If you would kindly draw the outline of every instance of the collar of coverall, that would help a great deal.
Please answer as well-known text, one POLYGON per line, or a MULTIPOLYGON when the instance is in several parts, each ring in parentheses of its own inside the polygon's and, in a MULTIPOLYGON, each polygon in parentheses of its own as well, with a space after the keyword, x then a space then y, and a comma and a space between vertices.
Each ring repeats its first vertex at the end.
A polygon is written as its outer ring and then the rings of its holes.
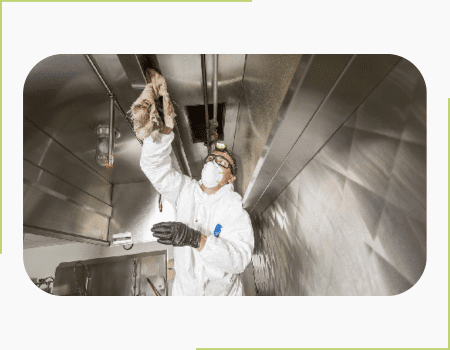
POLYGON ((225 185, 216 192, 213 194, 209 195, 204 192, 201 188, 202 182, 203 181, 199 180, 199 187, 198 185, 196 192, 195 190, 196 200, 197 200, 201 198, 207 202, 209 204, 211 204, 215 202, 221 198, 226 194, 234 191, 234 185, 232 184, 227 184, 225 185))

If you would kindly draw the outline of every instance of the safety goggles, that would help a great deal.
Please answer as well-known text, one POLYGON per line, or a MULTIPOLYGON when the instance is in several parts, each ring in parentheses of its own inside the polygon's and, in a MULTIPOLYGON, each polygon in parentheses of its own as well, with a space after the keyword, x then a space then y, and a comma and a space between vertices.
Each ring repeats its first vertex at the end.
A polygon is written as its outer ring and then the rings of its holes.
POLYGON ((222 167, 227 169, 231 169, 232 172, 233 170, 233 168, 229 161, 224 157, 220 155, 212 154, 211 154, 207 156, 205 160, 205 164, 211 161, 213 161, 218 165, 222 167))

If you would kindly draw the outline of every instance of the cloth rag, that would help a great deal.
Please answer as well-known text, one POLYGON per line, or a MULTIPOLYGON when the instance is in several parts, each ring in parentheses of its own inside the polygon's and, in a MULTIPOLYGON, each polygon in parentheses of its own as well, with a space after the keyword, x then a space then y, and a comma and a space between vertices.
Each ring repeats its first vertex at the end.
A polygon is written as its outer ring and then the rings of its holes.
POLYGON ((167 85, 164 77, 152 69, 147 69, 145 73, 147 84, 139 97, 132 105, 131 112, 137 139, 143 140, 150 135, 154 142, 160 133, 168 134, 174 127, 175 112, 167 90, 167 85), (161 118, 158 109, 164 114, 164 123, 161 118), (163 108, 160 107, 160 96, 163 100, 163 108))

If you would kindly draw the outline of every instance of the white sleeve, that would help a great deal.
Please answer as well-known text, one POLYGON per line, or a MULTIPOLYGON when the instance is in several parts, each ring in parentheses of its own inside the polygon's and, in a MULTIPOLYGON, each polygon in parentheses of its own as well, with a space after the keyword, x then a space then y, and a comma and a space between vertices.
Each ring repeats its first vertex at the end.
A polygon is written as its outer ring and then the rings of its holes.
POLYGON ((254 240, 253 231, 249 216, 245 210, 241 208, 237 214, 229 216, 229 224, 231 225, 227 231, 222 233, 217 238, 213 235, 208 236, 204 248, 201 250, 200 255, 206 265, 211 265, 217 269, 227 273, 237 274, 242 273, 250 262, 254 245, 254 240))
POLYGON ((151 137, 144 138, 140 162, 141 168, 157 191, 161 194, 175 207, 178 196, 184 187, 193 180, 189 177, 182 174, 173 168, 172 161, 170 155, 172 151, 171 143, 175 137, 172 131, 170 134, 161 134, 159 139, 158 137, 154 143, 151 137))

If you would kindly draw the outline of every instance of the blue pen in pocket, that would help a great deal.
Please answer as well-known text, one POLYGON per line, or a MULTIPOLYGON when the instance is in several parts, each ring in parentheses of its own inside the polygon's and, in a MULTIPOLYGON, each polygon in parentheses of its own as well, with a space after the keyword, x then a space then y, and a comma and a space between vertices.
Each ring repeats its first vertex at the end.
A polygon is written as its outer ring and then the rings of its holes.
POLYGON ((214 236, 217 237, 220 235, 222 226, 223 225, 217 224, 214 230, 214 236))

